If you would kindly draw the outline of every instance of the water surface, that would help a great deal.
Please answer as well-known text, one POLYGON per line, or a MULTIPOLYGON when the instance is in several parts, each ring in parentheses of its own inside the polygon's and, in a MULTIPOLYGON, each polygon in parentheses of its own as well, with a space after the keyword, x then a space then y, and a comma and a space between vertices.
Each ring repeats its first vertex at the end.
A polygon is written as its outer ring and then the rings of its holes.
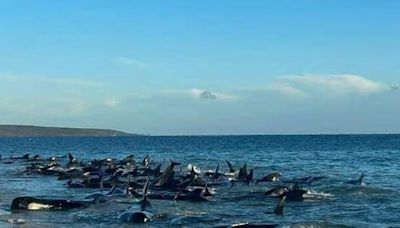
MULTIPOLYGON (((222 170, 227 170, 225 158, 237 166, 247 163, 248 167, 255 169, 255 177, 259 178, 272 171, 280 171, 286 179, 314 175, 324 175, 328 178, 310 186, 305 186, 313 198, 304 202, 288 202, 283 217, 270 214, 277 202, 262 195, 263 191, 269 188, 270 184, 248 185, 237 184, 233 187, 226 185, 217 188, 215 197, 212 202, 198 203, 152 200, 153 208, 162 213, 167 213, 167 217, 153 222, 145 226, 191 226, 205 227, 242 222, 275 223, 285 226, 301 225, 319 227, 338 225, 358 227, 400 227, 400 135, 348 135, 326 136, 210 136, 186 137, 118 137, 15 138, 0 138, 0 154, 5 158, 29 153, 44 156, 66 155, 69 151, 82 160, 100 159, 106 157, 121 158, 133 153, 138 160, 149 154, 153 160, 166 163, 172 158, 182 163, 182 170, 190 163, 199 166, 201 170, 214 169, 219 161, 222 170), (366 174, 366 186, 351 186, 344 182, 357 178, 362 172, 366 174)), ((68 189, 64 181, 58 181, 56 177, 24 175, 25 163, 5 164, 0 163, 0 226, 12 226, 3 221, 12 218, 21 218, 27 221, 25 227, 66 227, 71 225, 85 227, 113 227, 128 226, 118 222, 116 216, 130 205, 119 203, 108 203, 99 207, 90 207, 85 209, 60 212, 37 212, 11 213, 8 211, 12 198, 19 196, 46 196, 68 198, 78 198, 96 190, 84 189, 68 189)))

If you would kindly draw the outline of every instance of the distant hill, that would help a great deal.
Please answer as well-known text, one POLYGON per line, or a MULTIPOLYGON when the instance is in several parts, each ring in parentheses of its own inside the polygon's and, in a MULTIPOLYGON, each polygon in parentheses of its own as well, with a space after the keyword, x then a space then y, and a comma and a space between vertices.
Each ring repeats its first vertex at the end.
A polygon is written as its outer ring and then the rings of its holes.
POLYGON ((139 136, 136 134, 132 134, 120 131, 105 129, 99 129, 77 128, 51 127, 33 126, 15 125, 0 125, 0 137, 39 137, 52 136, 57 137, 80 136, 102 136, 106 137, 125 136, 139 136))

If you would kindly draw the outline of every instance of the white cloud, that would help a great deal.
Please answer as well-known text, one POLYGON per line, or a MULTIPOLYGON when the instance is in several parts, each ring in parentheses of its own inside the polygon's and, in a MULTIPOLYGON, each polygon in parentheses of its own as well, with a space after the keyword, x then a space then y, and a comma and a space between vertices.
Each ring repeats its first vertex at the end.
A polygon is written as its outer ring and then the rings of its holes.
POLYGON ((352 93, 365 94, 376 93, 389 90, 390 87, 382 83, 375 81, 367 79, 359 75, 345 74, 339 75, 296 75, 284 76, 277 78, 281 83, 290 85, 290 86, 299 90, 310 92, 320 91, 325 93, 327 92, 331 94, 347 94, 352 93))
POLYGON ((306 93, 301 90, 294 87, 288 84, 284 83, 277 83, 270 85, 268 88, 270 91, 277 92, 284 95, 288 96, 303 97, 307 95, 306 93))
POLYGON ((114 61, 117 65, 126 66, 132 66, 142 68, 147 68, 151 66, 150 64, 137 60, 131 58, 125 57, 117 57, 114 61))

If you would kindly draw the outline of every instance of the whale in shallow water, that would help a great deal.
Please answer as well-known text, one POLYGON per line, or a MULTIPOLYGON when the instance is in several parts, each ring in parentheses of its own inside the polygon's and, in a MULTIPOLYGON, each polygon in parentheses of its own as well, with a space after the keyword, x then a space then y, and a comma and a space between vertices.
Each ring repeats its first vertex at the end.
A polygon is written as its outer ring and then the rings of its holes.
POLYGON ((303 195, 307 193, 307 191, 303 189, 302 190, 298 184, 296 184, 290 189, 289 187, 289 190, 285 193, 283 194, 285 195, 287 200, 290 201, 302 201, 304 199, 303 195))
POLYGON ((265 195, 267 195, 274 198, 279 197, 283 195, 288 191, 289 191, 289 188, 285 186, 276 186, 270 189, 265 192, 265 195))
POLYGON ((149 187, 149 178, 148 178, 145 185, 144 184, 143 193, 143 198, 139 203, 140 208, 139 210, 135 210, 132 208, 130 208, 124 212, 119 215, 118 214, 118 218, 121 222, 128 223, 145 223, 149 222, 155 218, 156 216, 155 214, 148 210, 146 209, 152 206, 148 200, 147 195, 149 187))
POLYGON ((218 162, 215 170, 216 171, 207 171, 204 175, 209 177, 213 180, 216 181, 220 179, 224 174, 219 172, 219 164, 218 162))
POLYGON ((160 176, 158 180, 154 185, 156 187, 163 187, 161 188, 170 187, 175 187, 174 178, 174 173, 175 175, 174 169, 176 165, 180 165, 180 163, 175 162, 171 160, 169 161, 171 162, 170 164, 163 172, 161 176, 160 176))
POLYGON ((27 154, 23 154, 25 155, 19 157, 17 156, 11 156, 10 159, 29 159, 30 154, 28 152, 27 154))
POLYGON ((121 222, 128 223, 143 223, 150 222, 154 216, 154 214, 148 211, 142 211, 132 212, 126 211, 128 212, 124 212, 119 215, 118 218, 121 222))
POLYGON ((77 201, 62 199, 50 199, 31 197, 16 197, 18 198, 14 198, 11 204, 11 209, 12 211, 17 210, 56 210, 54 211, 62 210, 66 210, 76 208, 80 208, 89 206, 92 203, 89 201, 77 201))
POLYGON ((363 173, 362 173, 358 179, 348 181, 347 183, 349 184, 356 185, 362 185, 364 184, 363 179, 365 177, 363 173))
POLYGON ((190 190, 181 191, 176 194, 175 199, 177 201, 181 200, 188 201, 208 201, 210 196, 212 196, 207 187, 203 188, 196 188, 192 190, 188 191, 190 190))
POLYGON ((272 182, 279 181, 280 177, 281 177, 281 173, 277 172, 273 172, 269 174, 258 180, 256 180, 256 184, 262 182, 272 182))
POLYGON ((300 188, 298 184, 295 184, 292 188, 284 186, 277 186, 270 189, 265 192, 265 195, 267 195, 273 198, 286 196, 286 199, 289 201, 301 201, 304 199, 303 195, 307 193, 307 191, 303 189, 300 188))

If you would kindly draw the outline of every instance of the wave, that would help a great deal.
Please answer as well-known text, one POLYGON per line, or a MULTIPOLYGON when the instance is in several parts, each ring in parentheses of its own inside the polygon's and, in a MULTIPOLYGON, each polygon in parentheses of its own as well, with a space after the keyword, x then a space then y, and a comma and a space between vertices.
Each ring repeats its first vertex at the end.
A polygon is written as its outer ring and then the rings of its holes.
POLYGON ((307 201, 317 201, 322 200, 333 199, 335 198, 334 194, 324 192, 320 192, 312 190, 308 190, 306 194, 303 195, 304 199, 307 201))
POLYGON ((349 225, 337 224, 333 223, 324 221, 325 222, 312 221, 308 221, 310 222, 304 222, 287 225, 282 226, 282 228, 347 228, 354 227, 349 225))
POLYGON ((366 185, 363 185, 359 186, 337 186, 331 189, 331 191, 335 193, 336 195, 343 194, 371 194, 371 195, 375 194, 396 195, 400 195, 400 192, 390 189, 374 186, 366 185))

